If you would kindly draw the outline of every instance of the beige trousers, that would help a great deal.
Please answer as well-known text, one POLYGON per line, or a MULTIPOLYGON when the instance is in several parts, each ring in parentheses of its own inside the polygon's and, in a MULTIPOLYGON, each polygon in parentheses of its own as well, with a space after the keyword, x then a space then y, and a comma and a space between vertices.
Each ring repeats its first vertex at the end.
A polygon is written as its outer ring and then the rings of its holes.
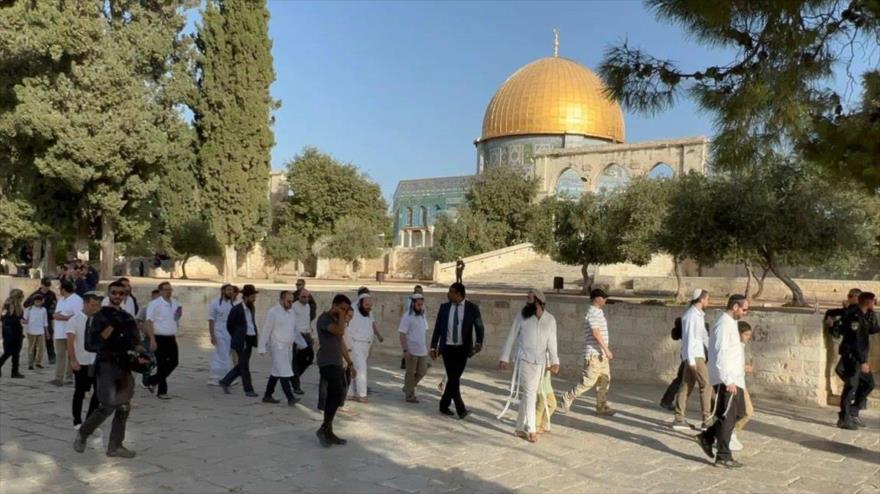
POLYGON ((68 354, 68 341, 65 339, 56 339, 54 341, 54 346, 56 353, 56 360, 55 379, 61 381, 72 380, 72 372, 70 368, 68 354))
POLYGON ((684 370, 682 383, 676 396, 675 415, 675 421, 683 421, 686 415, 687 403, 689 397, 693 391, 695 386, 699 386, 702 417, 704 422, 709 418, 712 413, 712 397, 713 389, 709 381, 709 374, 707 365, 705 359, 697 358, 693 369, 687 364, 684 370))
POLYGON ((753 406, 748 390, 744 388, 743 391, 743 397, 745 408, 745 415, 741 419, 736 422, 735 427, 735 431, 741 431, 749 421, 753 418, 755 414, 753 406))
POLYGON ((416 387, 427 372, 429 356, 416 356, 408 355, 405 359, 406 368, 404 388, 404 393, 407 398, 414 397, 415 393, 416 387))
POLYGON ((563 401, 565 409, 568 409, 573 401, 578 397, 593 387, 596 386, 597 402, 596 410, 601 411, 608 409, 607 402, 607 395, 610 385, 610 368, 609 361, 596 354, 592 354, 585 362, 580 383, 576 384, 573 388, 563 395, 563 401))
POLYGON ((28 366, 31 367, 38 364, 42 365, 44 346, 44 335, 37 335, 27 334, 28 346, 28 366))

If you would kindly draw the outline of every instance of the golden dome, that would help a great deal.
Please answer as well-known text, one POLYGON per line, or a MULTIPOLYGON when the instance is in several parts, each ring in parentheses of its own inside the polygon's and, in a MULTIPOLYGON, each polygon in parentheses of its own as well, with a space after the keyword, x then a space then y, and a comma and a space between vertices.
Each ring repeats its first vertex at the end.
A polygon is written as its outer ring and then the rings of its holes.
POLYGON ((596 74, 574 61, 559 57, 547 57, 532 62, 521 68, 509 77, 493 97, 486 110, 483 123, 481 141, 497 137, 530 134, 575 134, 617 142, 624 142, 624 123, 622 111, 617 103, 607 98, 603 92, 603 83, 596 74))

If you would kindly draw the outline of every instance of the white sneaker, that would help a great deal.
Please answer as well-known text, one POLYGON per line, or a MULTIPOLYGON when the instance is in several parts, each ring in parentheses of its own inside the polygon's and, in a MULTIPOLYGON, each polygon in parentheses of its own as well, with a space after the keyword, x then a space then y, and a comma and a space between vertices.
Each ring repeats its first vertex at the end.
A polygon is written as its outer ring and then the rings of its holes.
POLYGON ((75 425, 74 426, 74 430, 78 430, 77 431, 81 428, 81 424, 77 424, 75 425))
POLYGON ((731 451, 741 451, 743 448, 743 444, 738 441, 735 431, 732 435, 729 443, 729 447, 731 451))

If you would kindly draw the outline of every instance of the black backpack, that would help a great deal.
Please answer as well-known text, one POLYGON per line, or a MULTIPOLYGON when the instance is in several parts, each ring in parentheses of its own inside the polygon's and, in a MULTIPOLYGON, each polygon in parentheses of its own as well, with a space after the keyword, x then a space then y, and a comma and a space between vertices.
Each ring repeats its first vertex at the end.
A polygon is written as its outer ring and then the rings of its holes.
POLYGON ((682 317, 677 317, 674 322, 674 326, 671 331, 671 338, 677 341, 682 339, 683 328, 682 327, 682 317))
POLYGON ((100 336, 101 330, 95 323, 95 319, 94 316, 85 331, 84 344, 84 349, 88 352, 95 353, 100 352, 102 340, 100 336))

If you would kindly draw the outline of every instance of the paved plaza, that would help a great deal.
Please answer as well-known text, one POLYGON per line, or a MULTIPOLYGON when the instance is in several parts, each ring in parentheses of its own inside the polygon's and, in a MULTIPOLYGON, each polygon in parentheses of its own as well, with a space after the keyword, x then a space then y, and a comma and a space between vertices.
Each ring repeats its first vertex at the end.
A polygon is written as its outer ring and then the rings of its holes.
MULTIPOLYGON (((71 445, 74 434, 69 409, 73 387, 57 388, 47 384, 51 371, 29 371, 25 380, 0 379, 0 494, 130 492, 134 493, 405 492, 720 492, 877 493, 880 489, 880 418, 875 410, 867 414, 868 429, 856 432, 833 428, 834 409, 804 408, 759 397, 756 403, 758 416, 740 436, 747 449, 737 456, 747 467, 735 472, 713 467, 690 436, 670 430, 671 413, 658 409, 659 387, 612 384, 611 399, 619 414, 609 419, 592 414, 593 397, 579 400, 569 415, 555 415, 553 431, 534 446, 512 436, 513 410, 501 421, 494 419, 506 397, 506 374, 470 370, 465 374, 464 395, 473 413, 464 422, 437 414, 439 367, 432 367, 421 389, 422 404, 407 404, 401 397, 402 375, 391 360, 379 361, 370 369, 371 403, 348 405, 351 411, 337 419, 337 433, 350 440, 347 446, 321 449, 314 434, 322 417, 315 409, 317 368, 308 370, 303 406, 266 405, 244 396, 238 385, 228 397, 218 387, 206 386, 210 349, 187 336, 181 342, 181 365, 170 380, 171 401, 159 401, 138 386, 129 423, 126 444, 139 454, 135 460, 106 459, 102 442, 93 438, 84 454, 75 454, 71 445)), ((268 357, 254 356, 255 384, 261 393, 267 375, 268 357)), ((104 425, 103 442, 109 434, 109 420, 104 425)), ((556 380, 557 391, 567 384, 556 380)))

